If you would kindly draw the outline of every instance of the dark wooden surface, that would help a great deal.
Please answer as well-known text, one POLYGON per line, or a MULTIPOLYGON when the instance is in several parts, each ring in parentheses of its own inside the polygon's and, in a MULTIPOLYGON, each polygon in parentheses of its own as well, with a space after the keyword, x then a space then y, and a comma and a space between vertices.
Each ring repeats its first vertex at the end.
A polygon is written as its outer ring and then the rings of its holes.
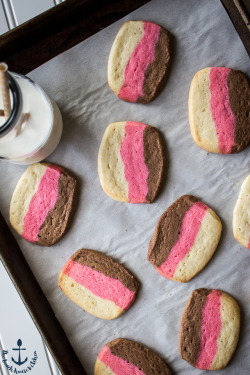
POLYGON ((221 0, 221 4, 222 3, 232 22, 243 43, 248 54, 250 57, 250 17, 249 13, 244 5, 243 1, 239 0, 221 0))
POLYGON ((47 11, 1 36, 0 39, 0 61, 5 61, 8 65, 10 70, 20 73, 25 74, 39 66, 57 55, 65 51, 99 31, 141 6, 147 3, 149 0, 68 0, 47 11))

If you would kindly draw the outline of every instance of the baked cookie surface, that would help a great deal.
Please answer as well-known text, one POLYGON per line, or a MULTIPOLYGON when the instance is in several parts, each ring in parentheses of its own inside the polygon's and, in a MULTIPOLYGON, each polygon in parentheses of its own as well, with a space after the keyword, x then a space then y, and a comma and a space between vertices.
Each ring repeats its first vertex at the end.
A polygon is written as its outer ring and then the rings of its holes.
POLYGON ((150 203, 154 201, 160 189, 164 175, 165 165, 165 158, 162 139, 160 133, 155 127, 132 121, 120 122, 110 124, 105 131, 99 150, 98 157, 98 172, 101 185, 106 194, 117 201, 135 203, 150 203))
POLYGON ((148 260, 156 269, 161 275, 169 279, 180 282, 187 282, 204 268, 211 258, 215 251, 221 235, 222 227, 219 217, 206 205, 197 198, 190 195, 184 195, 175 201, 161 216, 157 224, 149 245, 148 254, 148 260))
POLYGON ((94 375, 111 375, 115 374, 118 375, 122 374, 131 375, 137 374, 138 375, 171 375, 172 373, 166 364, 157 354, 138 343, 124 338, 118 338, 106 344, 98 355, 95 366, 94 375))
POLYGON ((250 174, 245 179, 241 187, 240 193, 235 206, 233 214, 233 231, 235 239, 241 243, 244 246, 250 250, 250 174))
POLYGON ((89 313, 97 317, 104 319, 112 319, 116 318, 126 311, 132 304, 136 296, 137 291, 139 287, 139 283, 133 275, 123 266, 109 257, 97 251, 86 249, 81 249, 74 254, 66 263, 62 269, 59 276, 58 284, 61 289, 71 300, 89 313))
POLYGON ((189 118, 191 133, 194 140, 198 146, 210 152, 227 154, 240 152, 247 147, 250 141, 250 120, 249 116, 250 110, 250 90, 249 83, 246 76, 240 71, 231 69, 224 67, 213 67, 211 68, 205 68, 197 72, 192 81, 189 93, 189 118))
POLYGON ((194 367, 205 370, 219 370, 225 368, 230 360, 235 350, 238 341, 240 326, 240 311, 237 302, 228 294, 219 290, 203 289, 195 289, 192 294, 186 305, 184 312, 181 319, 179 342, 180 356, 194 367))
POLYGON ((25 239, 30 242, 43 246, 50 246, 56 243, 64 234, 68 228, 70 223, 76 206, 77 198, 77 181, 70 173, 63 168, 49 163, 37 163, 30 166, 24 173, 20 179, 14 191, 10 205, 10 222, 14 229, 25 239))
POLYGON ((115 39, 110 52, 108 63, 108 82, 110 87, 117 96, 122 100, 130 102, 147 103, 153 100, 163 88, 168 74, 170 62, 170 33, 164 28, 152 22, 140 21, 127 21, 120 29, 115 39))

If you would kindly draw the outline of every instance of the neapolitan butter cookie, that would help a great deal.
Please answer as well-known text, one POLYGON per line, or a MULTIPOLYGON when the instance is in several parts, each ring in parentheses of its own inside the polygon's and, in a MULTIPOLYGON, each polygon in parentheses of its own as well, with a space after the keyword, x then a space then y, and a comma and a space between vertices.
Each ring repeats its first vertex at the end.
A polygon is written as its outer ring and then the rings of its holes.
POLYGON ((30 166, 24 173, 20 179, 14 191, 10 206, 10 222, 14 229, 27 241, 43 246, 50 246, 56 243, 64 234, 68 228, 75 210, 77 201, 77 181, 70 173, 63 168, 53 164, 45 163, 37 163, 30 166))
POLYGON ((241 187, 240 193, 237 201, 235 207, 233 214, 233 231, 235 239, 241 243, 244 246, 250 250, 250 175, 248 175, 244 181, 241 187))
POLYGON ((123 266, 109 257, 97 251, 86 249, 81 249, 74 254, 66 263, 60 272, 58 284, 62 290, 71 300, 89 313, 97 317, 104 319, 112 319, 116 318, 126 311, 132 305, 139 287, 139 283, 133 275, 123 266))
POLYGON ((169 71, 170 59, 170 33, 164 28, 152 22, 140 21, 127 21, 120 29, 111 48, 108 64, 108 82, 110 87, 117 96, 122 100, 130 102, 147 103, 153 100, 163 88, 169 71))
POLYGON ((95 364, 94 375, 160 375, 171 375, 172 373, 166 364, 157 354, 138 343, 124 338, 118 338, 106 344, 99 354, 95 364))
POLYGON ((224 292, 213 289, 201 289, 194 290, 186 305, 184 312, 181 319, 179 342, 180 356, 190 364, 195 367, 204 370, 219 370, 225 368, 233 355, 237 345, 240 327, 240 312, 238 304, 231 296, 224 292))
POLYGON ((161 275, 169 279, 180 282, 187 282, 203 269, 209 261, 214 253, 218 244, 221 235, 222 227, 219 217, 206 205, 197 198, 190 195, 184 195, 175 201, 160 217, 149 245, 148 254, 148 260, 156 269, 161 275))
POLYGON ((192 136, 197 145, 210 152, 227 154, 239 152, 246 148, 250 141, 250 120, 249 116, 250 110, 250 90, 249 83, 246 76, 240 71, 231 69, 224 67, 214 67, 210 68, 205 68, 197 72, 192 81, 189 94, 189 119, 192 136))
POLYGON ((105 131, 100 147, 98 157, 98 172, 101 185, 106 194, 118 201, 136 203, 150 203, 154 201, 159 191, 163 179, 165 167, 165 159, 162 139, 160 133, 155 127, 132 121, 120 122, 110 124, 105 131))

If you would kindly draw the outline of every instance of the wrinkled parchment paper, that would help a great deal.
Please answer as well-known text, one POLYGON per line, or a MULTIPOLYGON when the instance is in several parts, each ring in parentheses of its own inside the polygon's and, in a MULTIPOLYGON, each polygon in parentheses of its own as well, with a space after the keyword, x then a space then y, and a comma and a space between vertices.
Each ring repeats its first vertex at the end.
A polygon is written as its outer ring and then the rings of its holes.
MULTIPOLYGON (((193 141, 189 130, 187 100, 191 80, 196 71, 207 66, 225 66, 241 70, 250 76, 249 59, 240 39, 220 2, 215 0, 204 0, 174 1, 154 0, 90 38, 31 72, 29 76, 41 85, 58 104, 63 115, 64 127, 62 139, 57 150, 47 159, 68 168, 77 175, 80 183, 79 204, 70 230, 60 242, 51 248, 42 248, 27 242, 14 233, 22 250, 74 348, 88 373, 92 374, 96 357, 105 343, 119 337, 124 337, 138 341, 154 350, 164 358, 175 373, 186 375, 208 373, 194 368, 179 357, 178 340, 180 319, 188 298, 194 289, 201 287, 222 289, 234 296, 240 305, 242 322, 240 339, 235 356, 224 372, 228 375, 247 375, 250 371, 250 251, 234 240, 232 230, 232 214, 242 181, 250 172, 249 158, 250 148, 236 155, 216 155, 200 149, 193 141), (98 150, 105 128, 113 121, 133 120, 156 126, 164 136, 166 144, 167 164, 166 178, 162 193, 152 205, 136 205, 117 202, 108 197, 100 186, 97 170, 97 158, 98 150), (214 256, 205 269, 188 283, 182 284, 168 280, 159 275, 147 260, 147 248, 159 217, 167 207, 183 194, 194 194, 216 211, 223 223, 222 239, 214 256), (165 88, 158 98, 146 105, 127 103, 118 99, 108 86, 106 74, 109 51, 120 26, 127 20, 141 20, 152 20, 167 28, 173 34, 174 48, 171 72, 165 88), (106 321, 93 317, 72 303, 56 286, 60 269, 71 255, 81 247, 99 250, 119 261, 137 276, 142 286, 134 305, 122 316, 112 321, 106 321)), ((7 222, 10 199, 16 184, 26 167, 0 162, 0 207, 7 222)))

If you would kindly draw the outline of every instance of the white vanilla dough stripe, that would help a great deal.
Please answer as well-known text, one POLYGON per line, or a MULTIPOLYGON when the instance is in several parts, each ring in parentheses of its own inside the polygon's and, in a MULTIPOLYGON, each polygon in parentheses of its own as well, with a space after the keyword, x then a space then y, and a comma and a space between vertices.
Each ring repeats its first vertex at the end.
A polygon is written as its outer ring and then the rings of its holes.
POLYGON ((95 365, 94 371, 94 375, 117 375, 105 364, 97 358, 95 365))
POLYGON ((122 141, 125 135, 125 128, 126 122, 121 122, 119 123, 113 123, 108 126, 105 132, 99 149, 98 158, 98 173, 100 178, 100 182, 104 190, 108 195, 114 199, 119 201, 128 202, 128 183, 125 177, 124 168, 124 164, 120 152, 122 141))
POLYGON ((94 294, 89 290, 82 285, 78 283, 73 279, 66 275, 61 272, 59 276, 59 284, 63 292, 75 303, 83 309, 89 313, 97 317, 104 319, 113 319, 117 317, 122 314, 124 310, 118 306, 112 301, 104 299, 94 294))
POLYGON ((197 72, 192 80, 190 89, 189 94, 188 104, 189 108, 189 119, 191 131, 192 136, 200 147, 204 144, 209 144, 211 151, 216 153, 220 152, 218 142, 218 138, 216 130, 216 126, 214 122, 212 117, 212 113, 210 107, 211 99, 210 84, 209 73, 211 68, 206 68, 197 72))
POLYGON ((109 57, 108 64, 108 82, 112 90, 117 94, 119 93, 123 85, 124 81, 124 75, 125 69, 134 50, 142 38, 144 33, 144 25, 142 21, 132 22, 128 21, 121 27, 112 46, 109 57))
POLYGON ((248 175, 244 181, 241 187, 240 193, 235 206, 233 214, 233 231, 235 239, 239 241, 242 245, 248 248, 248 245, 250 241, 250 175, 248 175))
POLYGON ((186 282, 204 268, 212 256, 216 248, 220 238, 222 228, 221 221, 212 209, 208 209, 202 221, 197 235, 193 246, 182 260, 178 265, 174 274, 173 280, 186 282))
POLYGON ((29 167, 24 173, 18 182, 15 189, 11 200, 10 207, 10 222, 14 229, 20 234, 23 232, 23 221, 25 216, 28 211, 30 203, 33 197, 36 193, 38 189, 41 180, 49 164, 45 163, 43 164, 34 164, 29 167))
POLYGON ((221 310, 220 308, 222 326, 221 331, 217 340, 218 349, 211 365, 210 370, 214 370, 216 369, 225 367, 229 361, 233 354, 237 345, 238 340, 239 336, 240 324, 240 312, 239 307, 236 301, 231 297, 224 292, 221 297, 221 310))

